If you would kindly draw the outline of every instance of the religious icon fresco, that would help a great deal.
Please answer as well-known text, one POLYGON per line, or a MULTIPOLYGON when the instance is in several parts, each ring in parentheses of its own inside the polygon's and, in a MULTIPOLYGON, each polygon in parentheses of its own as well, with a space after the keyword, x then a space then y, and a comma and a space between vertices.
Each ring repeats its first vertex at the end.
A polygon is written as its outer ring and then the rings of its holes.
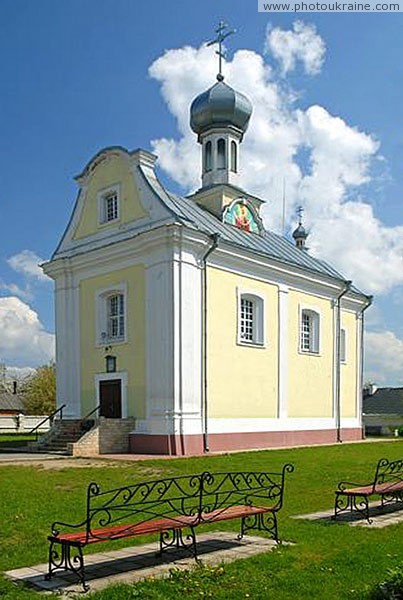
POLYGON ((232 225, 247 232, 259 233, 259 227, 252 211, 245 201, 241 200, 236 202, 229 206, 224 216, 224 222, 232 225))

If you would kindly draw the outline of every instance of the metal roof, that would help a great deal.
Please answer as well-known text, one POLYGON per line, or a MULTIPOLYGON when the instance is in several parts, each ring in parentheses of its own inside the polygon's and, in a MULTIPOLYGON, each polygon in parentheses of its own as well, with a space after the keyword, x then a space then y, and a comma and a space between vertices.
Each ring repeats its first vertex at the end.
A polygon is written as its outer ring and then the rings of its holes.
POLYGON ((24 412, 24 405, 21 396, 18 394, 12 394, 14 393, 0 391, 0 411, 6 410, 24 412))
POLYGON ((365 415, 378 414, 376 415, 384 414, 403 415, 403 390, 402 386, 397 388, 378 388, 372 395, 364 395, 363 400, 363 412, 365 415))
MULTIPOLYGON (((294 243, 282 236, 267 230, 260 234, 246 232, 222 221, 191 199, 186 198, 167 192, 156 177, 148 177, 144 169, 141 170, 149 184, 168 209, 184 225, 201 231, 206 234, 219 233, 222 241, 241 248, 245 249, 286 264, 296 266, 312 272, 336 279, 341 282, 345 282, 346 278, 326 262, 310 255, 307 251, 296 247, 294 243)), ((358 294, 363 294, 356 288, 352 287, 351 291, 358 294)))

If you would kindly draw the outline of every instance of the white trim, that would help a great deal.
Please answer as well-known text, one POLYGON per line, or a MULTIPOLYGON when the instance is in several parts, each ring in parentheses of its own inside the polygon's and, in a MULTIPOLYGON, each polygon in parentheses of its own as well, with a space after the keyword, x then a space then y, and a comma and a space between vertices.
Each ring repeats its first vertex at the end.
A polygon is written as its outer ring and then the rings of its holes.
MULTIPOLYGON (((336 432, 334 418, 318 418, 311 417, 307 418, 232 418, 211 418, 208 422, 209 434, 267 433, 274 432, 311 431, 330 430, 336 432)), ((177 412, 172 415, 168 413, 155 414, 146 420, 136 420, 136 433, 160 435, 177 434, 187 435, 202 434, 201 418, 198 414, 177 412)), ((341 425, 342 429, 361 428, 360 419, 350 418, 343 419, 341 425)))
POLYGON ((96 321, 95 326, 95 347, 101 347, 112 344, 115 345, 129 342, 128 341, 127 303, 128 298, 127 289, 127 282, 120 282, 120 283, 95 290, 95 317, 96 321), (108 337, 107 328, 108 322, 107 307, 107 298, 115 294, 122 294, 124 298, 124 337, 112 338, 108 337))
POLYGON ((239 345, 249 347, 260 347, 264 348, 267 346, 266 331, 266 299, 265 295, 253 289, 242 288, 236 287, 237 301, 236 332, 236 343, 239 345), (253 333, 253 340, 249 341, 241 338, 241 303, 242 299, 250 300, 253 304, 254 308, 253 333))
MULTIPOLYGON (((308 418, 288 418, 284 419, 260 418, 219 418, 209 419, 209 431, 211 434, 216 433, 232 433, 255 432, 298 431, 323 430, 335 430, 334 417, 324 418, 306 417, 308 418)), ((360 420, 355 418, 350 418, 346 419, 342 419, 341 426, 342 429, 358 428, 361 427, 360 420)))
POLYGON ((100 227, 118 223, 120 221, 121 209, 121 187, 120 183, 117 183, 102 189, 97 192, 98 220, 98 225, 100 227), (113 219, 107 219, 105 203, 106 199, 114 194, 116 194, 117 204, 117 217, 113 219))
MULTIPOLYGON (((96 397, 96 406, 99 406, 100 402, 100 387, 99 383, 102 381, 117 380, 121 380, 121 397, 122 419, 128 417, 127 390, 128 375, 126 371, 121 372, 107 373, 98 373, 94 375, 94 381, 96 397)), ((134 414, 129 416, 135 416, 134 414)))

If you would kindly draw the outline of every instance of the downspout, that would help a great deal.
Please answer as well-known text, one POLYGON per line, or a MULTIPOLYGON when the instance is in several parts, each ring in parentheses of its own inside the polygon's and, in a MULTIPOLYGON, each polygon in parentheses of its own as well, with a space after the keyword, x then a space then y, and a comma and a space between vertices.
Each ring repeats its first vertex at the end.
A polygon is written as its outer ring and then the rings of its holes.
MULTIPOLYGON (((359 414, 362 414, 362 405, 363 383, 363 379, 364 347, 364 313, 371 305, 373 300, 373 296, 367 296, 367 302, 359 313, 359 317, 361 317, 360 332, 360 362, 359 369, 360 367, 359 386, 359 400, 360 404, 359 409, 359 414)), ((362 437, 364 440, 364 429, 362 423, 362 437)))
POLYGON ((208 403, 207 390, 208 386, 207 377, 207 273, 206 271, 207 259, 213 251, 217 248, 220 237, 220 233, 215 233, 210 236, 212 243, 201 260, 202 270, 202 379, 203 383, 202 396, 203 433, 203 446, 204 452, 209 452, 208 421, 208 403))
POLYGON ((341 435, 341 413, 340 390, 340 377, 341 373, 340 368, 340 349, 341 327, 341 299, 350 289, 353 281, 344 281, 345 285, 343 289, 336 299, 336 366, 335 373, 336 377, 335 388, 335 418, 337 442, 342 442, 341 435))

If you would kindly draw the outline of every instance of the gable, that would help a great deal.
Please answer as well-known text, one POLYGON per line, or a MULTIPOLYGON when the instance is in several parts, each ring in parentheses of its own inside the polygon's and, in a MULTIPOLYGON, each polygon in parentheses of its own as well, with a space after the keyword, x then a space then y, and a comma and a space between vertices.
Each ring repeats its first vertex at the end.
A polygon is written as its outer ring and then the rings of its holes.
POLYGON ((115 229, 148 216, 147 212, 140 201, 140 196, 135 183, 128 157, 120 151, 108 151, 96 161, 86 171, 85 179, 82 183, 80 191, 81 211, 71 239, 76 240, 86 238, 107 229, 115 229), (109 221, 105 219, 105 208, 104 204, 108 196, 116 192, 117 202, 117 217, 109 221))

